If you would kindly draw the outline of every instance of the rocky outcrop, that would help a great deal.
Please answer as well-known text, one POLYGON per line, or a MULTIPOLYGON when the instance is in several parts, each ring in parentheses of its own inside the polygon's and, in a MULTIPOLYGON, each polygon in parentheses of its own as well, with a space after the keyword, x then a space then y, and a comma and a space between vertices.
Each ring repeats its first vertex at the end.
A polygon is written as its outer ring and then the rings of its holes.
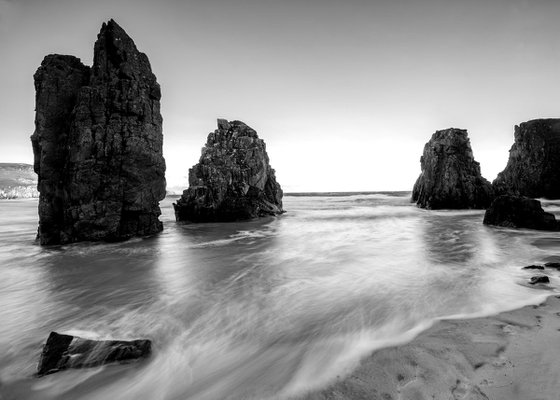
POLYGON ((37 176, 34 171, 32 165, 17 163, 0 163, 0 199, 5 199, 28 198, 39 197, 39 194, 37 190, 37 176))
POLYGON ((506 167, 493 182, 493 188, 497 194, 509 194, 537 198, 542 197, 550 199, 560 199, 560 119, 537 119, 522 123, 515 127, 515 142, 511 148, 508 162, 506 167))
POLYGON ((554 231, 560 229, 560 227, 556 220, 554 215, 543 210, 540 201, 523 197, 505 195, 501 195, 496 198, 486 212, 484 218, 483 223, 487 225, 491 225, 514 228, 523 228, 554 231))
POLYGON ((412 199, 420 207, 430 209, 479 209, 488 207, 493 197, 491 184, 481 176, 479 163, 475 161, 466 130, 451 128, 444 130, 436 131, 431 138, 425 145, 423 154, 420 160, 422 171, 413 188, 412 199))
POLYGON ((38 364, 38 377, 70 368, 79 368, 94 367, 115 362, 125 362, 147 357, 151 354, 151 349, 152 345, 150 340, 135 340, 131 341, 111 340, 94 340, 86 339, 70 335, 60 334, 56 332, 51 332, 43 348, 41 356, 38 364))
POLYGON ((230 122, 218 119, 218 129, 209 135, 198 164, 189 169, 189 188, 183 192, 182 197, 174 204, 176 219, 180 221, 202 222, 243 220, 270 215, 282 214, 282 191, 280 185, 276 182, 275 173, 270 165, 264 141, 257 136, 257 132, 239 120, 230 122))
POLYGON ((35 160, 34 167, 38 177, 38 189, 40 193, 38 234, 41 244, 54 244, 90 240, 119 240, 156 233, 162 230, 159 203, 165 196, 165 164, 162 153, 162 118, 160 112, 160 89, 146 55, 138 51, 133 41, 118 24, 112 20, 103 24, 94 47, 94 59, 92 68, 83 65, 77 57, 61 55, 47 55, 34 77, 36 92, 36 128, 32 138, 35 160))

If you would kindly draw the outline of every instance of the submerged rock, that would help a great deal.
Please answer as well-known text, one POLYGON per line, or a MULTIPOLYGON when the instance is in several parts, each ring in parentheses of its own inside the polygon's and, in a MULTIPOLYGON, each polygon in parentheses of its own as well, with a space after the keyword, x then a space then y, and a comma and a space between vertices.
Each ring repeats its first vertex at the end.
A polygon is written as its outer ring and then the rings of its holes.
POLYGON ((560 119, 537 119, 522 123, 515 127, 515 141, 511 148, 508 162, 506 167, 493 182, 493 187, 497 194, 510 194, 535 198, 542 197, 552 199, 560 199, 560 119))
POLYGON ((547 268, 557 269, 560 270, 560 263, 556 262, 548 262, 543 265, 547 268))
POLYGON ((160 89, 146 55, 138 51, 133 41, 117 23, 112 20, 103 24, 94 48, 94 59, 92 68, 83 65, 77 57, 62 55, 47 55, 34 76, 36 92, 36 110, 35 131, 32 137, 35 170, 38 175, 38 189, 40 193, 38 234, 41 244, 55 244, 89 240, 121 240, 136 236, 148 235, 161 231, 159 201, 165 197, 165 163, 162 153, 162 118, 160 112, 160 89))
POLYGON ((283 213, 282 204, 283 192, 275 177, 275 173, 270 165, 264 141, 258 137, 257 132, 242 122, 218 119, 218 129, 209 135, 198 164, 189 169, 189 187, 174 206, 176 219, 180 221, 202 222, 242 220, 283 213))
POLYGON ((553 214, 545 212, 541 207, 541 203, 537 200, 516 196, 503 195, 497 197, 492 203, 490 207, 485 213, 483 223, 487 225, 493 225, 514 228, 524 228, 555 231, 560 228, 553 214))
POLYGON ((78 368, 93 367, 114 362, 125 362, 147 357, 151 354, 151 340, 145 340, 121 341, 119 340, 91 340, 78 337, 51 332, 43 348, 40 360, 38 366, 38 375, 40 376, 56 372, 70 368, 78 368))
POLYGON ((493 196, 491 184, 481 176, 479 163, 475 161, 466 130, 451 128, 444 130, 436 131, 426 144, 421 159, 421 174, 413 187, 412 201, 416 202, 419 207, 430 209, 479 209, 489 207, 493 196))

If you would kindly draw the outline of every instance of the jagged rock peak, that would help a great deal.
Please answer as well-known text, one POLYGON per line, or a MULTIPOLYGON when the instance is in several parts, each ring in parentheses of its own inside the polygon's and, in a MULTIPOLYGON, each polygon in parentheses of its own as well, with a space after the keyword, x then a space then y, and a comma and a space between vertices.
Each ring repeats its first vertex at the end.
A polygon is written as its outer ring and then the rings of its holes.
POLYGON ((42 244, 54 244, 88 240, 120 240, 135 236, 147 235, 161 231, 159 201, 165 197, 165 163, 162 153, 162 120, 159 101, 161 92, 146 55, 138 51, 133 41, 116 22, 112 20, 102 26, 94 48, 94 64, 91 69, 72 56, 52 55, 46 56, 34 77, 36 90, 36 128, 32 138, 40 195, 39 210, 39 237, 42 244))
POLYGON ((425 145, 423 154, 420 160, 421 166, 421 173, 413 188, 412 200, 416 202, 421 208, 436 209, 459 209, 486 208, 490 203, 493 196, 490 183, 481 176, 479 163, 475 161, 466 130, 453 128, 436 131, 425 145))
POLYGON ((264 141, 258 137, 257 132, 241 121, 229 121, 218 118, 218 129, 209 134, 198 164, 189 169, 189 187, 174 206, 177 220, 197 222, 242 220, 271 215, 282 214, 282 191, 280 185, 276 182, 275 173, 270 165, 264 141))
POLYGON ((146 80, 155 81, 155 77, 151 72, 151 67, 148 59, 146 55, 138 50, 134 42, 130 37, 112 18, 108 23, 103 24, 94 47, 93 73, 94 78, 105 79, 119 79, 146 80))
POLYGON ((534 119, 515 126, 515 141, 511 148, 507 165, 494 181, 493 186, 497 194, 511 194, 536 198, 541 197, 552 199, 560 199, 560 119, 534 119))

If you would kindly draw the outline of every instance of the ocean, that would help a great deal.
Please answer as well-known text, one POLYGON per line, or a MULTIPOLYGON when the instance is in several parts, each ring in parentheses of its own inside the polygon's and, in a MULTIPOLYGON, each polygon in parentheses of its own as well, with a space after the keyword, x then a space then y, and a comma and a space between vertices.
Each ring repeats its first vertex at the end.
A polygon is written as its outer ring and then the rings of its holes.
MULTIPOLYGON (((538 302, 556 291, 560 282, 559 272, 547 271, 551 280, 549 289, 532 287, 526 283, 535 272, 520 269, 526 265, 560 259, 560 235, 556 233, 488 227, 482 224, 483 210, 431 211, 420 209, 410 202, 410 192, 302 194, 284 197, 285 215, 247 222, 192 224, 174 222, 171 196, 162 202, 164 231, 157 236, 118 243, 83 243, 42 248, 35 241, 37 225, 37 199, 0 201, 0 399, 72 400, 77 399, 199 399, 290 399, 321 388, 355 368, 361 359, 376 349, 407 342, 439 319, 484 316, 538 302), (40 378, 34 377, 42 345, 52 330, 92 338, 130 339, 147 338, 154 342, 151 358, 134 363, 60 372, 40 378)), ((560 215, 560 202, 543 202, 545 210, 560 215)))

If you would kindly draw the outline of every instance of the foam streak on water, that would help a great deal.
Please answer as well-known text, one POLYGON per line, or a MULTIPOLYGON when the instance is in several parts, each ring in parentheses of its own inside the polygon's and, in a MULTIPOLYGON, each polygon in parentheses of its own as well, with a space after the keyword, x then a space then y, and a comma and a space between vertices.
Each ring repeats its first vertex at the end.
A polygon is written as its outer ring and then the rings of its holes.
MULTIPOLYGON (((560 256, 559 234, 483 227, 481 211, 425 211, 410 204, 408 195, 387 193, 340 196, 301 196, 284 198, 288 213, 280 217, 241 223, 215 224, 176 224, 173 217, 170 198, 163 203, 164 233, 154 237, 113 244, 86 243, 43 249, 34 242, 37 216, 35 200, 0 202, 0 391, 24 399, 284 399, 324 385, 355 367, 361 357, 378 348, 406 342, 440 318, 488 315, 541 300, 544 292, 524 285, 530 274, 519 267, 560 256), (58 373, 39 379, 33 377, 42 344, 52 329, 92 338, 152 338, 155 354, 146 362, 58 373)), ((544 207, 553 213, 560 210, 558 203, 548 201, 544 207)), ((560 284, 558 273, 549 272, 553 288, 560 284)))

